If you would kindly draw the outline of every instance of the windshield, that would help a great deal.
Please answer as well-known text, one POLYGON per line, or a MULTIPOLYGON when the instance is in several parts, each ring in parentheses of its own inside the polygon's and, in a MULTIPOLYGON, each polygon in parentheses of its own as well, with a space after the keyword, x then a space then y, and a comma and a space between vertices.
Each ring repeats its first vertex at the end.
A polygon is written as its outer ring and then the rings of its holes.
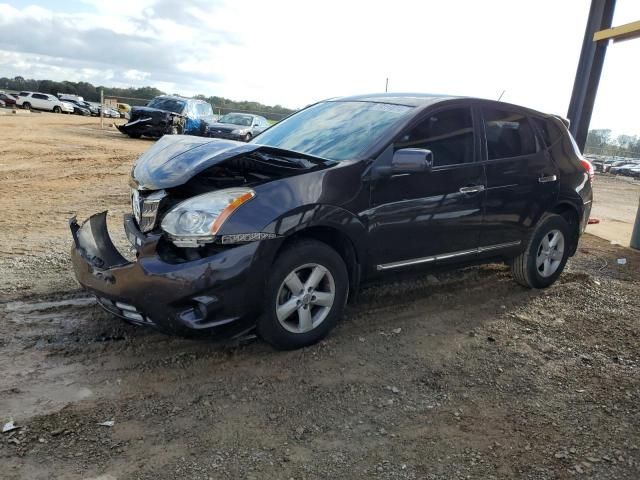
POLYGON ((185 107, 186 103, 183 101, 174 99, 162 98, 154 98, 146 107, 155 108, 161 110, 169 111, 175 113, 182 113, 185 107))
POLYGON ((370 102, 348 101, 329 101, 313 105, 291 116, 262 133, 251 142, 295 151, 337 161, 355 158, 373 143, 385 131, 413 108, 408 106, 370 102))
POLYGON ((243 126, 251 126, 253 118, 251 116, 234 114, 226 114, 219 119, 218 122, 221 123, 231 124, 243 126))

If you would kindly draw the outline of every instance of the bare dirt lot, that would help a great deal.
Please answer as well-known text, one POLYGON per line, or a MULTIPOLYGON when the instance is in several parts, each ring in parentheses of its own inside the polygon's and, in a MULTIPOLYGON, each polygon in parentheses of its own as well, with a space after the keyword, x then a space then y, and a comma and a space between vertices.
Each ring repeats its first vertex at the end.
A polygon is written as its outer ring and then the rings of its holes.
POLYGON ((350 478, 427 479, 551 478, 640 479, 640 253, 587 234, 559 283, 544 291, 525 290, 514 283, 505 265, 490 265, 367 288, 334 333, 319 345, 294 352, 278 353, 259 341, 230 344, 173 338, 124 324, 102 311, 71 279, 67 218, 109 208, 114 232, 128 207, 128 177, 133 161, 151 142, 125 138, 114 129, 98 130, 98 120, 49 114, 0 117, 0 204, 0 425, 12 418, 20 428, 0 435, 0 479, 199 479, 238 478, 309 479, 350 478))
POLYGON ((618 177, 606 175, 597 175, 595 181, 595 199, 591 216, 602 220, 599 224, 590 225, 587 231, 600 237, 625 246, 629 245, 637 210, 640 206, 639 202, 640 192, 640 180, 627 177, 618 177))

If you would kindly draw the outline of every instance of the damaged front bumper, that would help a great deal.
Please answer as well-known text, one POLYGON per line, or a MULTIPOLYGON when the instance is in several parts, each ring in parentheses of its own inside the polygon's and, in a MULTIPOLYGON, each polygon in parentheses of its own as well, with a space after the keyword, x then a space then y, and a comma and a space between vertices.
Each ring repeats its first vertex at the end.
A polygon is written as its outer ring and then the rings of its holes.
POLYGON ((169 131, 174 124, 168 124, 164 122, 159 123, 150 117, 145 118, 140 118, 129 122, 123 125, 118 125, 117 127, 120 131, 120 132, 128 135, 158 137, 170 132, 169 131))
POLYGON ((254 242, 223 250, 213 255, 193 261, 179 261, 162 258, 157 251, 162 235, 145 235, 138 230, 132 215, 125 216, 125 229, 128 237, 137 249, 137 260, 131 263, 118 252, 107 232, 106 211, 91 217, 80 226, 74 217, 69 221, 74 243, 71 254, 75 276, 81 285, 96 296, 101 306, 110 312, 132 323, 154 326, 177 333, 184 333, 185 329, 205 331, 224 336, 240 335, 251 328, 261 307, 262 285, 266 268, 259 252, 262 242, 254 242))

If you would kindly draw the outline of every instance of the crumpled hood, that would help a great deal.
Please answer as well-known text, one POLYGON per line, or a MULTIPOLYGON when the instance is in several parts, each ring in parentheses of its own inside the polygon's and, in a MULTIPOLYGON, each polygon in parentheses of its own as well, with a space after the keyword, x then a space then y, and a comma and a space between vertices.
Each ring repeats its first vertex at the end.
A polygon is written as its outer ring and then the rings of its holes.
POLYGON ((182 135, 165 135, 160 139, 139 158, 134 167, 133 174, 134 179, 141 188, 151 190, 170 188, 184 184, 197 174, 214 165, 230 158, 248 153, 261 148, 259 144, 250 144, 228 140, 182 135))

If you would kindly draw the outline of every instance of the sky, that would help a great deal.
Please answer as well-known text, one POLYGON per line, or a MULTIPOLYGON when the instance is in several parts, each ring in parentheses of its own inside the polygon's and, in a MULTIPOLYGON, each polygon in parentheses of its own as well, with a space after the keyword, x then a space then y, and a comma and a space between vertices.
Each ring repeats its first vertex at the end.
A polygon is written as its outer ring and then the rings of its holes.
MULTIPOLYGON (((0 2, 0 76, 79 81, 112 86, 154 86, 169 93, 216 95, 238 100, 249 100, 298 108, 323 98, 383 91, 389 77, 389 91, 443 93, 496 99, 504 91, 503 100, 551 113, 566 115, 591 0, 541 0, 529 1, 497 0, 423 0, 365 1, 325 0, 318 2, 295 0, 15 0, 0 2)), ((610 45, 590 128, 611 128, 614 132, 640 135, 640 39, 610 45)), ((613 25, 640 20, 640 0, 618 0, 613 25)))

